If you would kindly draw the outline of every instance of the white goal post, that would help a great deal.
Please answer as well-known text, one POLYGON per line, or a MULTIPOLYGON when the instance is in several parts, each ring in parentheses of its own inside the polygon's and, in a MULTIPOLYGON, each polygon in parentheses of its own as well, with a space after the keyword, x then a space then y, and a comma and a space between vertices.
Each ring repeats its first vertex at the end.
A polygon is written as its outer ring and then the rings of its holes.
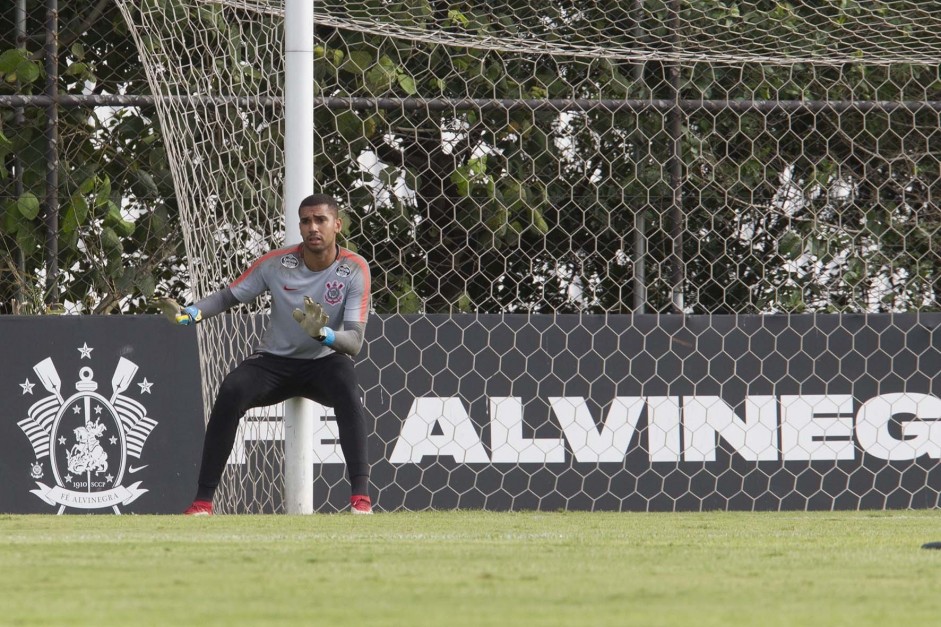
MULTIPOLYGON (((312 0, 285 0, 285 137, 289 139, 285 143, 284 214, 285 245, 299 243, 297 207, 302 199, 314 192, 314 89, 313 85, 314 65, 314 13, 312 0)), ((289 514, 308 514, 313 512, 313 426, 312 403, 304 398, 294 398, 285 403, 284 427, 285 431, 284 496, 285 511, 289 514)))

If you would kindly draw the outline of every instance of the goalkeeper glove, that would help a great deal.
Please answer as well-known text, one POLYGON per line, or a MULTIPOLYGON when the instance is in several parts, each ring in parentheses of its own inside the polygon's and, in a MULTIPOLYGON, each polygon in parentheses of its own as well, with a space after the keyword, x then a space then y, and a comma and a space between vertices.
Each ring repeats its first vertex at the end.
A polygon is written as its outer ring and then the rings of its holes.
POLYGON ((194 306, 190 305, 191 306, 184 307, 176 317, 176 324, 187 326, 202 321, 202 314, 200 310, 194 306))
POLYGON ((315 302, 310 297, 304 296, 304 310, 296 309, 293 312, 293 317, 310 336, 328 346, 332 345, 334 338, 334 331, 326 326, 329 319, 328 315, 324 311, 321 305, 315 302))
POLYGON ((173 298, 164 297, 153 299, 156 305, 170 322, 179 325, 187 326, 198 322, 203 318, 200 310, 193 305, 182 308, 173 298))

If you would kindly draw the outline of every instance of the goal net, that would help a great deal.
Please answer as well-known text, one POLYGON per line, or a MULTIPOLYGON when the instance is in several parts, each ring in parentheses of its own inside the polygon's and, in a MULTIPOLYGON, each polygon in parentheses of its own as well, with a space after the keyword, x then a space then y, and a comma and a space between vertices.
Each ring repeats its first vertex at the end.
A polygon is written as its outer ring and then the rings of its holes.
MULTIPOLYGON (((405 324, 400 344, 384 343, 384 356, 417 361, 415 368, 384 380, 385 365, 368 348, 364 365, 377 376, 364 392, 377 419, 401 421, 387 401, 403 386, 417 397, 448 398, 480 374, 477 352, 428 350, 445 328, 472 344, 476 333, 512 352, 497 368, 514 360, 543 398, 522 401, 528 455, 554 456, 539 434, 559 431, 560 414, 582 419, 551 400, 631 375, 606 371, 607 349, 622 336, 609 314, 693 316, 826 313, 885 314, 938 311, 939 149, 941 145, 941 6, 925 1, 786 2, 697 0, 439 2, 434 0, 344 2, 316 0, 315 7, 315 189, 341 198, 346 214, 346 242, 373 263, 375 312, 392 316, 371 322, 374 334, 405 324), (602 327, 573 343, 569 315, 588 316, 602 327), (555 391, 537 378, 548 363, 564 375, 555 391), (535 328, 545 340, 527 353, 535 328), (484 326, 482 314, 500 314, 484 326)), ((229 283, 258 255, 282 243, 284 142, 283 3, 279 0, 118 0, 148 74, 173 171, 195 300, 229 283)), ((558 496, 561 473, 546 469, 493 474, 491 500, 468 486, 485 471, 474 440, 463 440, 445 402, 428 426, 433 436, 447 439, 450 462, 390 463, 378 492, 421 492, 423 506, 596 506, 597 498, 528 500, 534 492, 558 496)), ((277 407, 246 417, 218 499, 223 511, 281 511, 282 431, 277 407)), ((263 300, 244 308, 242 317, 213 319, 198 327, 204 398, 208 408, 223 376, 259 338, 267 304, 263 300)), ((489 414, 487 461, 494 459, 493 420, 519 397, 512 379, 495 395, 481 382, 469 403, 489 414)), ((318 507, 328 511, 342 501, 344 490, 336 446, 322 449, 318 507)), ((398 449, 401 439, 377 426, 369 450, 383 459, 423 459, 398 449)), ((808 455, 806 468, 775 468, 794 477, 833 477, 808 455)), ((771 356, 801 363, 818 354, 816 344, 777 354, 772 339, 771 356)), ((693 385, 714 378, 707 363, 675 375, 693 385)), ((727 470, 746 483, 767 468, 732 466, 727 470)), ((641 474, 661 482, 673 471, 653 464, 641 474)), ((890 324, 873 342, 879 352, 899 328, 890 324)), ((324 408, 318 437, 330 442, 329 411, 324 408)), ((648 431, 655 415, 644 379, 636 396, 648 399, 648 431)), ((597 473, 640 476, 623 463, 597 473)), ((651 507, 649 498, 636 505, 622 499, 607 508, 651 507)), ((609 400, 595 400, 595 416, 613 411, 609 400)), ((713 426, 688 442, 703 442, 719 432, 713 426)), ((818 485, 816 493, 836 504, 837 494, 818 485)), ((668 342, 661 365, 679 359, 668 342)), ((865 324, 850 333, 867 337, 873 332, 865 324)), ((853 382, 837 365, 833 379, 853 382)), ((416 399, 407 415, 424 415, 416 399)), ((934 376, 919 368, 908 380, 934 376)))

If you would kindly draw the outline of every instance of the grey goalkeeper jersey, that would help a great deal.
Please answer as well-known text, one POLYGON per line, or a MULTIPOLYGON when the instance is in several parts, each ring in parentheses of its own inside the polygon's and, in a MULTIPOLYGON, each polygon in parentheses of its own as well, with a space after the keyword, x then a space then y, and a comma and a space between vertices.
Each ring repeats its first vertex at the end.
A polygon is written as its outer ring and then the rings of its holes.
POLYGON ((344 323, 360 323, 365 327, 370 307, 371 279, 368 265, 362 257, 347 249, 338 246, 338 254, 333 264, 324 270, 315 272, 308 269, 303 260, 302 245, 294 245, 269 252, 254 262, 229 288, 236 299, 242 303, 250 302, 268 290, 271 295, 271 309, 269 322, 257 350, 263 352, 286 357, 316 359, 335 352, 308 335, 292 316, 294 309, 304 309, 304 296, 308 296, 323 306, 329 318, 327 326, 336 331, 342 331, 344 323))

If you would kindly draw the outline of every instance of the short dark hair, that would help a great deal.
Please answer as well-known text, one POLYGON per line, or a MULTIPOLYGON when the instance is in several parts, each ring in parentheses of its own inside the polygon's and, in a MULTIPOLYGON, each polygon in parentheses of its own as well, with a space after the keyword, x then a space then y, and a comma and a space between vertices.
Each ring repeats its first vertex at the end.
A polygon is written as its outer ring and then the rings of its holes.
POLYGON ((299 210, 305 207, 322 205, 326 205, 334 215, 334 217, 338 217, 339 211, 339 205, 335 198, 327 194, 313 194, 303 199, 299 206, 299 210))

